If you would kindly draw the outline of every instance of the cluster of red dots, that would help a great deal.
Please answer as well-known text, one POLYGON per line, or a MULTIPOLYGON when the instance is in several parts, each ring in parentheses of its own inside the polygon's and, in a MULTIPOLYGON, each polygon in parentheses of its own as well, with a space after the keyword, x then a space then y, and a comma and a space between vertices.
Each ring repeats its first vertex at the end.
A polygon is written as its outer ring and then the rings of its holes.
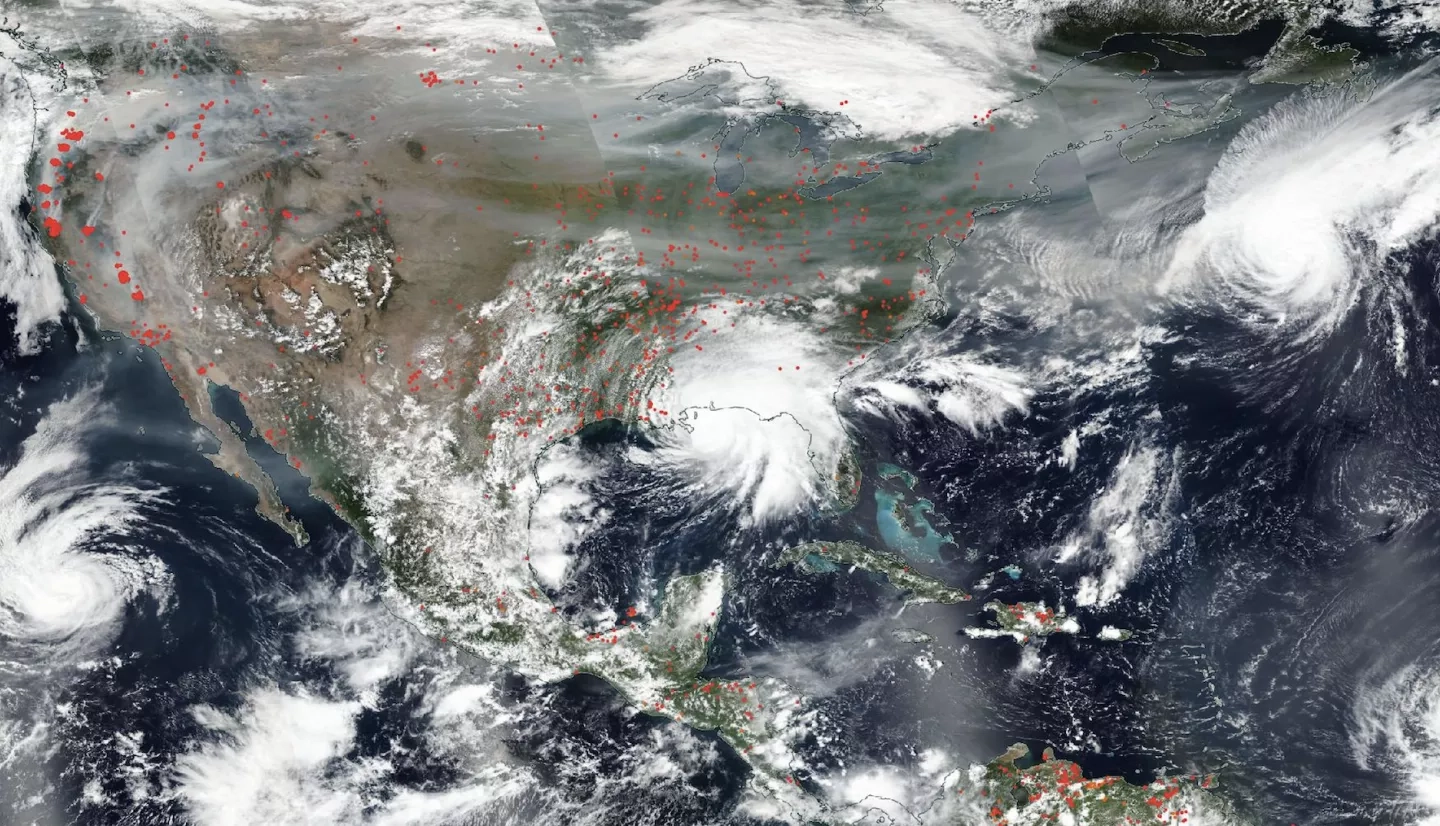
MULTIPOLYGON (((531 182, 529 200, 519 205, 516 192, 496 197, 491 214, 478 202, 470 214, 489 227, 514 210, 540 208, 552 214, 558 238, 515 236, 525 257, 550 252, 583 262, 546 281, 519 286, 522 309, 533 315, 556 306, 590 322, 562 347, 539 347, 531 363, 513 363, 500 354, 514 332, 474 311, 474 301, 455 296, 442 299, 456 327, 440 363, 421 357, 358 374, 359 385, 378 395, 397 385, 412 397, 433 396, 439 404, 460 404, 487 431, 486 441, 563 438, 604 417, 658 423, 672 414, 653 394, 667 389, 674 354, 726 354, 726 346, 705 346, 737 328, 737 319, 748 312, 795 307, 805 291, 828 287, 825 269, 838 267, 840 258, 886 268, 839 308, 855 358, 892 339, 914 305, 925 298, 929 268, 914 261, 934 239, 964 240, 975 225, 974 211, 947 202, 874 208, 855 198, 811 198, 810 188, 838 178, 879 174, 882 163, 872 158, 813 164, 810 146, 801 148, 788 186, 720 192, 708 171, 680 180, 675 170, 696 157, 707 166, 721 146, 712 145, 676 152, 673 164, 629 171, 619 180, 613 170, 597 183, 562 188, 548 204, 540 182, 531 182), (581 222, 629 228, 634 250, 561 240, 581 222), (703 266, 725 274, 726 282, 692 277, 703 266), (378 380, 386 369, 395 370, 394 382, 378 380), (468 350, 456 343, 463 328, 468 350)), ((220 95, 163 125, 163 151, 194 149, 186 173, 211 160, 206 131, 229 112, 277 155, 301 156, 295 136, 272 135, 264 123, 279 113, 269 101, 232 107, 231 98, 220 95)), ((137 303, 146 300, 136 277, 88 224, 76 244, 93 244, 91 258, 114 257, 100 277, 100 290, 122 285, 137 303)), ((58 193, 85 133, 66 127, 49 162, 57 182, 39 184, 42 212, 59 209, 58 193)), ((556 68, 565 54, 544 55, 514 42, 484 50, 518 72, 556 68)), ((299 221, 289 207, 244 207, 242 249, 271 230, 267 221, 299 221)), ((177 325, 136 319, 129 334, 143 345, 174 350, 177 325)), ((346 135, 363 147, 357 162, 368 167, 363 140, 324 113, 316 113, 311 138, 346 135)), ((417 74, 425 90, 479 85, 480 79, 444 79, 433 69, 417 74)), ((564 145, 576 132, 526 122, 524 135, 564 145)), ((625 132, 595 111, 590 118, 594 137, 620 141, 625 132)), ((280 449, 290 446, 288 426, 265 427, 264 440, 280 449)), ((247 190, 244 180, 213 180, 219 198, 247 190)), ((196 376, 230 380, 209 360, 191 366, 196 376)), ((373 233, 383 232, 389 221, 378 206, 367 210, 373 233)), ((702 695, 745 688, 709 682, 688 691, 702 695)), ((49 237, 59 238, 64 230, 58 218, 46 214, 42 222, 49 237)), ((323 410, 306 399, 292 415, 312 419, 323 410)), ((795 372, 808 366, 787 359, 764 369, 795 372)), ((494 601, 496 612, 510 611, 516 597, 502 593, 494 601)), ((460 171, 461 160, 436 156, 434 165, 460 171)), ((631 111, 613 120, 640 124, 648 115, 631 111)), ((994 131, 993 108, 973 117, 994 131)), ((247 76, 239 69, 223 80, 233 87, 247 76)), ((595 637, 595 641, 617 644, 618 630, 595 637)), ((190 72, 189 63, 180 63, 171 80, 190 72)), ((982 178, 976 170, 970 190, 978 190, 982 178)), ((407 82, 416 94, 434 95, 407 82)), ((443 47, 427 40, 431 53, 443 47)))

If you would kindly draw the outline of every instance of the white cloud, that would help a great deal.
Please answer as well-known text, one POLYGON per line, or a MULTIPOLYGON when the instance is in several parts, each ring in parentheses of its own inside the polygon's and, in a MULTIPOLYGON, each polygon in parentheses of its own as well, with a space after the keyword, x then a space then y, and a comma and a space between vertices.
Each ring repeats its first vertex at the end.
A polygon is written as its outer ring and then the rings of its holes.
POLYGON ((334 788, 318 780, 328 765, 349 751, 355 736, 354 717, 361 710, 358 702, 340 702, 268 689, 251 694, 245 709, 233 717, 204 706, 195 709, 197 720, 224 737, 180 758, 178 765, 179 790, 193 817, 204 826, 247 826, 254 823, 288 824, 326 824, 360 821, 361 801, 346 788, 334 788))
POLYGON ((751 75, 768 75, 789 103, 846 114, 870 136, 885 139, 944 135, 970 123, 973 117, 1012 99, 1004 74, 1028 62, 1015 47, 955 4, 904 0, 889 0, 881 10, 860 17, 845 3, 811 4, 792 1, 739 3, 710 0, 666 0, 635 15, 648 29, 642 37, 603 54, 603 71, 612 80, 643 88, 678 75, 711 57, 742 62, 751 75))
POLYGON ((127 547, 126 540, 143 518, 142 506, 160 494, 129 485, 96 483, 84 477, 80 441, 87 427, 104 420, 104 410, 91 390, 54 405, 32 435, 23 443, 19 460, 0 477, 0 549, 0 636, 24 643, 47 645, 55 652, 85 652, 109 638, 117 630, 127 604, 146 591, 163 603, 168 600, 171 578, 162 561, 127 547))
POLYGON ((837 357, 824 341, 802 324, 758 315, 739 318, 735 327, 713 337, 702 337, 704 349, 676 353, 673 382, 662 396, 676 426, 658 429, 659 461, 691 478, 705 495, 723 495, 733 508, 746 510, 754 522, 786 516, 822 496, 849 444, 832 399, 837 357))
POLYGON ((590 487, 599 474, 599 468, 586 462, 580 451, 568 443, 556 445, 546 452, 535 472, 542 490, 532 506, 530 517, 529 549, 530 563, 541 583, 556 590, 565 584, 573 562, 570 551, 590 533, 607 521, 611 512, 599 504, 590 487))
POLYGON ((232 31, 270 23, 314 19, 324 19, 352 26, 351 35, 385 38, 418 45, 429 37, 452 48, 464 44, 485 47, 501 42, 519 42, 529 45, 553 46, 538 6, 528 0, 464 0, 455 3, 442 0, 409 0, 401 6, 372 8, 359 6, 339 0, 293 0, 277 3, 255 2, 241 0, 64 0, 63 7, 72 14, 89 10, 117 8, 134 17, 158 22, 209 27, 232 31))
POLYGON ((1278 105, 1240 131, 1211 176, 1205 192, 1205 216, 1184 233, 1161 283, 1162 291, 1196 286, 1212 288, 1205 295, 1242 313, 1258 311, 1272 321, 1299 320, 1308 333, 1327 329, 1344 317, 1363 289, 1377 281, 1387 256, 1432 233, 1440 213, 1440 169, 1434 162, 1434 147, 1440 140, 1440 116, 1429 103, 1436 90, 1432 68, 1424 68, 1382 87, 1369 97, 1359 98, 1347 91, 1303 92, 1278 105))
POLYGON ((1081 606, 1106 606, 1117 598, 1139 570, 1148 554, 1169 536, 1170 518, 1167 510, 1175 481, 1169 474, 1169 459, 1153 446, 1135 446, 1122 457, 1112 474, 1109 484, 1092 502, 1085 524, 1062 544, 1056 559, 1062 564, 1077 559, 1096 559, 1101 567, 1098 574, 1083 576, 1077 588, 1076 603, 1081 606))
POLYGON ((29 112, 53 108, 53 98, 58 89, 53 76, 31 61, 25 61, 13 42, 0 35, 0 104, 8 113, 0 122, 0 199, 6 206, 6 215, 0 221, 0 296, 15 305, 15 333, 21 352, 37 352, 45 326, 58 320, 64 309, 64 295, 51 258, 38 242, 29 227, 18 219, 15 211, 23 196, 35 201, 35 193, 29 190, 28 172, 30 168, 32 144, 39 140, 47 124, 30 117, 29 112))
POLYGON ((1026 413, 1033 390, 1026 386, 1025 376, 1016 370, 975 360, 967 355, 920 358, 895 371, 856 383, 853 387, 853 403, 857 408, 879 415, 893 415, 903 408, 941 415, 974 434, 999 424, 1012 412, 1026 413))
POLYGON ((1351 756, 1359 768, 1369 771, 1384 771, 1402 778, 1404 783, 1395 785, 1402 795, 1393 805, 1407 811, 1409 821, 1430 826, 1440 824, 1440 736, 1440 674, 1428 663, 1417 663, 1399 669, 1384 680, 1362 685, 1355 692, 1349 721, 1351 756))
POLYGON ((319 589, 287 602, 286 607, 306 614, 306 626, 296 634, 295 648, 304 657, 330 664, 343 675, 350 690, 360 696, 364 705, 372 708, 377 702, 376 690, 385 682, 399 676, 410 667, 419 653, 417 632, 409 626, 396 622, 358 582, 351 581, 337 590, 319 589))

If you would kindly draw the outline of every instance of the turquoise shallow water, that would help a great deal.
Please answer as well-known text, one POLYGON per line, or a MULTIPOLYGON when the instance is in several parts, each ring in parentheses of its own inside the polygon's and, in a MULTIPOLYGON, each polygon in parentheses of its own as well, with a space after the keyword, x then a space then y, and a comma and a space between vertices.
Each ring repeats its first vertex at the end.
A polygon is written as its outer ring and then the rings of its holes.
POLYGON ((902 468, 892 464, 886 463, 879 463, 877 467, 877 472, 880 479, 887 480, 899 478, 907 488, 913 491, 917 481, 915 476, 902 468))
POLYGON ((939 551, 942 546, 953 541, 952 536, 938 532, 930 522, 929 516, 934 513, 934 505, 928 500, 919 497, 913 504, 906 502, 904 495, 877 488, 875 495, 877 510, 877 524, 881 538, 888 547, 915 561, 938 563, 941 559, 939 551))
POLYGON ((804 560, 805 564, 817 573, 832 573, 838 571, 839 567, 833 562, 817 554, 807 554, 804 560))

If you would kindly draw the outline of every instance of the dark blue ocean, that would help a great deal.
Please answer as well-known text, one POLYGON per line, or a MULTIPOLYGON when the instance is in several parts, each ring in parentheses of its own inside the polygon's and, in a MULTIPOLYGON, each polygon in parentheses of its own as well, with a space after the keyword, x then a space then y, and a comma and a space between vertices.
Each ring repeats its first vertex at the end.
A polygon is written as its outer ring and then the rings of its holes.
MULTIPOLYGON (((982 437, 935 419, 854 420, 865 478, 855 509, 742 533, 726 516, 681 503, 657 506, 650 492, 668 483, 618 457, 650 446, 642 434, 609 424, 584 433, 583 449, 608 457, 616 517, 579 547, 581 576, 555 599, 568 611, 633 604, 637 588, 723 560, 736 575, 710 666, 715 675, 779 674, 811 690, 832 734, 801 745, 812 768, 914 764, 919 745, 943 739, 960 760, 983 760, 1015 741, 1054 747, 1093 774, 1217 773, 1231 802, 1261 823, 1413 823, 1440 794, 1440 468, 1440 313, 1435 244, 1393 255, 1386 268, 1393 303, 1360 302, 1322 342, 1267 336, 1219 311, 1177 310, 1158 322, 1168 334, 1145 349, 1139 379, 1078 392, 1043 392, 1001 431, 982 437), (793 541, 852 538, 884 548, 877 503, 895 495, 929 499, 947 543, 916 567, 959 586, 988 582, 960 606, 908 608, 883 579, 861 572, 808 573, 766 561, 793 541), (965 638, 986 599, 1068 601, 1084 591, 1087 569, 1057 560, 1055 549, 1078 536, 1108 543, 1127 531, 1146 531, 1148 552, 1121 593, 1083 613, 1083 633, 1030 644, 965 638), (1122 519, 1096 506, 1142 466, 1147 504, 1122 519), (1117 423, 1085 437, 1073 466, 1046 460, 1073 430, 1098 419, 1117 423), (894 640, 895 629, 917 628, 934 637, 933 658, 894 640), (913 492, 875 472, 884 463, 916 474, 913 492), (1134 632, 1124 643, 1095 639, 1102 624, 1134 632), (986 577, 1012 564, 1021 574, 986 577), (1407 331, 1397 357, 1394 328, 1407 331)), ((385 611, 374 555, 292 473, 276 481, 311 538, 303 548, 254 512, 255 493, 205 460, 212 441, 189 420, 154 352, 66 321, 35 355, 7 349, 0 360, 0 466, 10 476, 71 451, 4 503, 0 642, 0 823, 273 823, 272 812, 310 806, 305 823, 703 823, 733 818, 747 769, 716 737, 628 711, 607 686, 588 679, 539 686, 427 641, 385 611), (270 807, 255 811, 226 808, 231 785, 270 807)), ((992 346, 1024 349, 1030 332, 1022 325, 989 334, 992 346)), ((931 321, 937 337, 959 322, 953 313, 931 321)), ((222 407, 244 433, 249 427, 234 405, 222 407)))

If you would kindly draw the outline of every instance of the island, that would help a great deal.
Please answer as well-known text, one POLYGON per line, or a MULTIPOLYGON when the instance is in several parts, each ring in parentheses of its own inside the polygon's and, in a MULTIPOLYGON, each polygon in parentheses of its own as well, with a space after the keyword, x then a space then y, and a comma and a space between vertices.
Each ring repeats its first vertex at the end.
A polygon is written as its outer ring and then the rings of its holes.
POLYGON ((1078 622, 1066 614, 1063 606, 1050 610, 1044 601, 1007 604, 995 600, 984 604, 983 609, 992 614, 997 627, 987 628, 971 627, 965 629, 965 633, 972 638, 987 638, 1010 637, 1022 644, 1032 639, 1058 633, 1075 634, 1080 630, 1078 622))
POLYGON ((898 555, 872 549, 859 543, 848 541, 808 543, 792 547, 782 552, 775 562, 774 566, 795 565, 801 569, 816 573, 830 572, 840 568, 861 569, 884 576, 891 585, 903 591, 905 603, 930 603, 953 604, 970 599, 970 595, 961 589, 948 586, 937 579, 915 571, 898 555))

